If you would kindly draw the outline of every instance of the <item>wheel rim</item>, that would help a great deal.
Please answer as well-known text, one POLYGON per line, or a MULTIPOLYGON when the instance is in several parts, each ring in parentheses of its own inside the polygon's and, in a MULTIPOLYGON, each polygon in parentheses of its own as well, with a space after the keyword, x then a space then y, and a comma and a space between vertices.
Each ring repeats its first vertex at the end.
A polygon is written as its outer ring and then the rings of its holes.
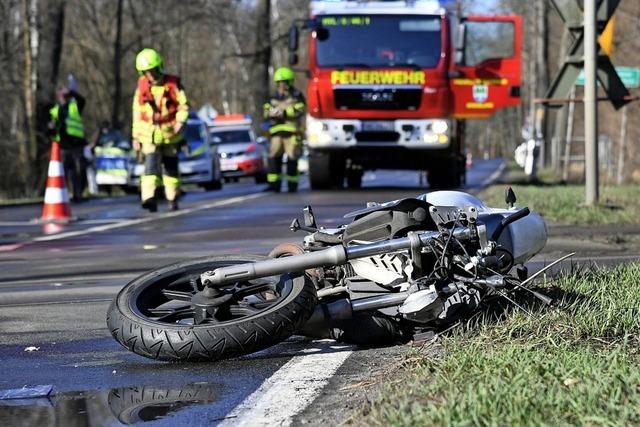
POLYGON ((130 300, 130 307, 133 313, 146 321, 163 325, 185 326, 186 327, 220 325, 232 323, 258 317, 275 308, 293 292, 293 281, 291 275, 275 276, 247 281, 239 281, 214 290, 213 295, 201 284, 199 276, 206 271, 234 263, 226 263, 221 265, 193 266, 172 274, 161 275, 139 287, 130 300))

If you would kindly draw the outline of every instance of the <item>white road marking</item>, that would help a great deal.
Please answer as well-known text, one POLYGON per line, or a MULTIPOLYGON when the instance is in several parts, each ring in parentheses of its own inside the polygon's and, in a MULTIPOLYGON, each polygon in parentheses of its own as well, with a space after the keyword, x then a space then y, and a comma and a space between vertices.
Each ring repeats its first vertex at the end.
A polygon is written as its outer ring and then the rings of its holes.
POLYGON ((9 286, 28 284, 32 285, 43 284, 60 283, 67 284, 84 281, 94 282, 99 281, 116 280, 136 277, 144 273, 146 271, 131 271, 127 272, 102 274, 104 273, 93 273, 89 272, 81 275, 57 276, 53 276, 45 278, 11 280, 0 279, 0 287, 5 286, 9 286))
POLYGON ((7 244, 5 245, 0 245, 0 252, 6 252, 15 251, 25 245, 23 244, 7 244))
POLYGON ((264 196, 267 193, 256 193, 243 196, 234 197, 229 199, 221 200, 206 204, 173 212, 164 213, 116 223, 92 227, 87 229, 62 233, 53 235, 34 238, 32 242, 52 241, 102 232, 150 222, 162 219, 177 217, 186 215, 200 211, 242 202, 264 196))
MULTIPOLYGON (((111 218, 109 219, 80 219, 72 222, 75 224, 109 224, 129 220, 133 218, 111 218)), ((42 226, 43 222, 38 218, 27 221, 0 221, 0 227, 3 226, 11 227, 18 226, 42 226)))
POLYGON ((344 346, 332 344, 325 347, 322 352, 295 356, 269 378, 253 393, 229 413, 219 425, 224 427, 237 426, 289 426, 292 422, 292 418, 310 405, 328 383, 330 379, 353 352, 350 346, 344 346))
POLYGON ((506 162, 503 161, 500 165, 497 170, 492 173, 489 177, 482 181, 481 186, 482 187, 486 187, 493 183, 494 182, 501 176, 504 171, 506 167, 506 162))

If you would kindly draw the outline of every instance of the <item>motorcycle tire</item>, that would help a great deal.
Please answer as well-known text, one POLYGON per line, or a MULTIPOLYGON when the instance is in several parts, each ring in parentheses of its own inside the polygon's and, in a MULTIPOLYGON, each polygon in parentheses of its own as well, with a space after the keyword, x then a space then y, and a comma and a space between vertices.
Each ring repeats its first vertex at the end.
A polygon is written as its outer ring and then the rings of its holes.
MULTIPOLYGON (((270 297, 247 305, 244 300, 227 309, 230 318, 197 324, 194 317, 189 321, 190 305, 189 292, 197 293, 199 289, 192 290, 188 289, 203 272, 230 265, 260 261, 268 258, 261 256, 245 256, 215 256, 186 261, 153 270, 135 279, 121 290, 108 309, 107 324, 110 332, 119 343, 136 354, 154 359, 170 361, 213 361, 252 353, 271 346, 288 338, 306 322, 313 312, 317 302, 316 290, 312 282, 303 272, 258 279, 260 285, 270 286, 270 297), (161 307, 177 301, 164 301, 167 295, 177 295, 177 300, 187 305, 172 310, 161 307), (238 310, 251 313, 236 318, 238 310), (177 283, 181 285, 178 290, 173 286, 177 283), (265 309, 257 308, 261 304, 265 309), (157 308, 149 307, 157 304, 157 308)), ((255 295, 248 295, 255 299, 262 295, 257 290, 255 295)), ((233 292, 233 288, 225 292, 233 292)))

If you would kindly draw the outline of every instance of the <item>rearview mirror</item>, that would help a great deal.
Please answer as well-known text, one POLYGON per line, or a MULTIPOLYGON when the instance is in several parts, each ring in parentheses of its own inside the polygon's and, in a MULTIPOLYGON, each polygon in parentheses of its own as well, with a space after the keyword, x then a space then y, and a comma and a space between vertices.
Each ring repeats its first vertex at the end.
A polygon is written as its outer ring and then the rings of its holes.
POLYGON ((256 139, 257 144, 262 145, 266 144, 268 142, 268 138, 261 136, 256 139))
POLYGON ((463 22, 458 27, 456 45, 454 60, 457 65, 465 65, 466 35, 466 26, 463 22))
POLYGON ((297 53, 293 52, 289 52, 288 60, 288 64, 292 66, 294 66, 298 64, 298 57, 297 53))

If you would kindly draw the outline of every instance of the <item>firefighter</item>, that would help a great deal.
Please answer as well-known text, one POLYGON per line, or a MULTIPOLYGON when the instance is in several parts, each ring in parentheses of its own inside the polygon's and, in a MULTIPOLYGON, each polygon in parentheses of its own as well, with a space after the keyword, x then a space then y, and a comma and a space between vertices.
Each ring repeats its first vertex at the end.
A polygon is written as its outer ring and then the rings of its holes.
POLYGON ((178 149, 184 142, 182 131, 187 120, 189 110, 187 97, 178 77, 164 73, 162 58, 155 49, 145 48, 139 52, 136 58, 136 68, 140 76, 137 85, 133 101, 132 140, 134 150, 144 157, 144 171, 140 181, 142 207, 152 212, 157 212, 156 189, 160 183, 161 177, 170 210, 177 210, 180 181, 178 165, 178 149))
POLYGON ((65 175, 71 181, 72 191, 72 201, 77 202, 81 201, 86 182, 86 162, 84 154, 84 150, 86 143, 83 122, 81 115, 86 99, 77 92, 66 87, 61 87, 57 92, 57 103, 49 111, 50 116, 49 129, 53 139, 59 142, 65 175))
POLYGON ((305 101, 303 95, 293 86, 294 80, 294 72, 290 68, 282 67, 275 70, 274 79, 276 86, 276 93, 269 102, 264 104, 264 117, 269 120, 270 149, 267 179, 268 183, 268 191, 279 192, 281 187, 282 159, 283 153, 287 154, 286 180, 289 192, 297 192, 299 179, 298 166, 298 159, 301 154, 302 119, 305 112, 305 101))

